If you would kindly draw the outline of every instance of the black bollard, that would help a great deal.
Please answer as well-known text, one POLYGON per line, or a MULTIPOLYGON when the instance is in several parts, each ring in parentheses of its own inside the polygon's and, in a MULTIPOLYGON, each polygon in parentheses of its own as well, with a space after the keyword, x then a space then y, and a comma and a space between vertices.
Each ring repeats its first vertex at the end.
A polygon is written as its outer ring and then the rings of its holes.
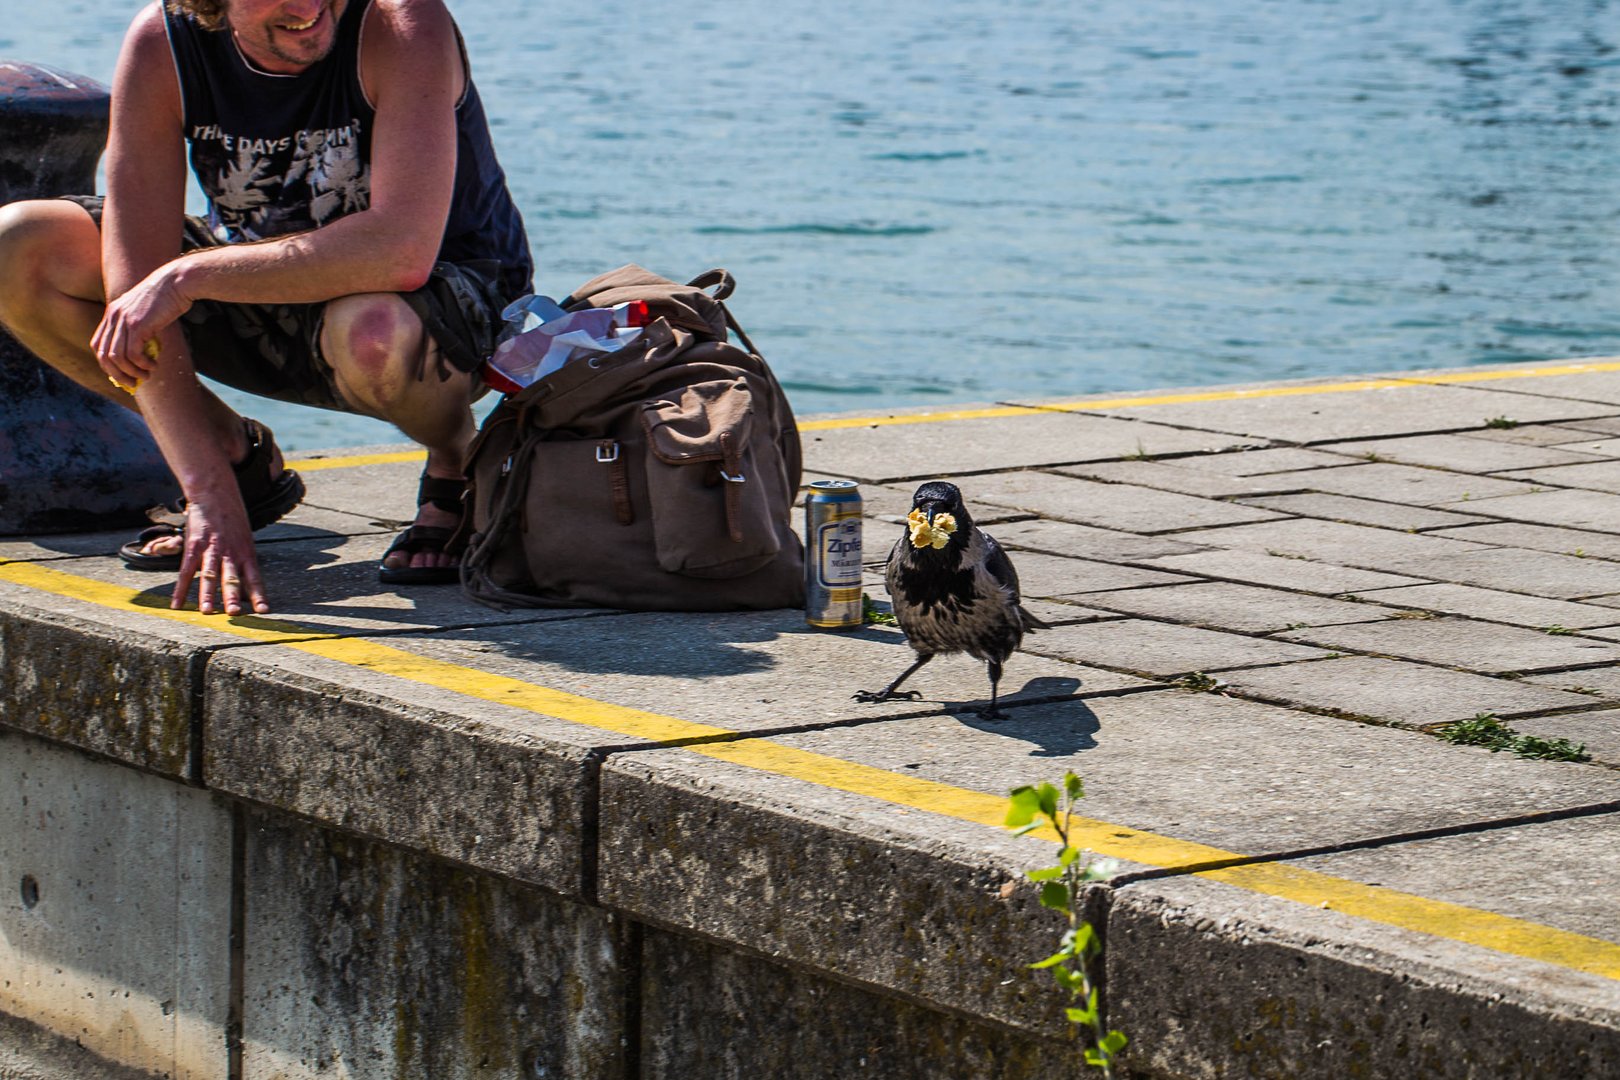
MULTIPOLYGON (((86 390, 52 370, 0 328, 0 535, 99 531, 146 523, 145 509, 176 497, 179 489, 140 417, 86 390)), ((0 205, 22 199, 93 193, 96 166, 107 137, 110 97, 107 88, 94 80, 40 65, 0 60, 0 205)))

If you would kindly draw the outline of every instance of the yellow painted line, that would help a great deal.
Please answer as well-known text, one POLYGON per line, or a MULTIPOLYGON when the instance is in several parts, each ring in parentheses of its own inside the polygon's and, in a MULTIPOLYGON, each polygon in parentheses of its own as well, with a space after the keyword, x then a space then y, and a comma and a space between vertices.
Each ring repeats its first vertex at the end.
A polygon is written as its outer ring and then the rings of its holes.
POLYGON ((1545 367, 1504 370, 1481 369, 1476 371, 1431 375, 1415 374, 1409 377, 1414 381, 1428 383, 1465 383, 1528 378, 1538 378, 1620 371, 1620 361, 1610 360, 1595 360, 1545 367))
MULTIPOLYGON (((0 580, 111 609, 166 619, 256 641, 272 643, 365 670, 552 717, 615 734, 662 743, 738 734, 731 730, 613 704, 351 637, 340 637, 258 616, 229 618, 155 606, 151 595, 29 562, 0 560, 0 580)), ((1620 980, 1620 944, 1558 930, 1552 927, 1277 863, 1264 863, 1196 872, 1199 876, 1304 904, 1321 906, 1369 920, 1620 980)), ((1007 812, 1007 798, 896 773, 760 738, 685 745, 686 751, 830 789, 868 797, 898 806, 999 829, 1007 812)), ((1162 868, 1184 868, 1243 857, 1231 851, 1079 816, 1073 820, 1072 842, 1097 854, 1162 868)))
POLYGON ((1038 407, 1000 406, 980 409, 894 415, 879 417, 841 417, 799 422, 798 426, 801 431, 818 431, 865 427, 880 427, 980 419, 990 419, 1040 415, 1048 410, 1038 407))
POLYGON ((389 464, 407 462, 422 462, 426 460, 426 450, 401 451, 358 455, 302 458, 290 457, 287 463, 300 472, 307 472, 381 464, 389 464))

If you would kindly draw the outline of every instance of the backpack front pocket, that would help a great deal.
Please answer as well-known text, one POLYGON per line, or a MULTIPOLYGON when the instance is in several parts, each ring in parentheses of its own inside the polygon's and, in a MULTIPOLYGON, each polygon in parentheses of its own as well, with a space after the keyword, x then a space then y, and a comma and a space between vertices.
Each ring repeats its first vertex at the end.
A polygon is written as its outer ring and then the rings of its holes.
POLYGON ((772 510, 783 498, 781 468, 773 445, 762 447, 751 437, 754 417, 751 391, 746 378, 740 376, 687 385, 667 397, 644 402, 642 418, 647 437, 647 484, 658 562, 665 571, 701 578, 728 578, 749 574, 768 564, 782 549, 772 510))

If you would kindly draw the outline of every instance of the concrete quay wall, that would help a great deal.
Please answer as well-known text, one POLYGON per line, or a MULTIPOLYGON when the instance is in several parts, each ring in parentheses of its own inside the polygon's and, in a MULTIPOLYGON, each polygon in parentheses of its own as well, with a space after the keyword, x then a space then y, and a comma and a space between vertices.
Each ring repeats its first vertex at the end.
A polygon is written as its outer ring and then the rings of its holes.
POLYGON ((1053 624, 1009 664, 1003 723, 979 719, 983 666, 943 659, 928 667, 921 701, 856 705, 849 692, 891 680, 908 653, 894 629, 808 633, 796 611, 713 615, 484 611, 446 590, 379 592, 374 562, 404 515, 418 459, 400 450, 303 461, 311 499, 260 545, 277 615, 225 620, 167 608, 168 583, 120 567, 116 533, 0 543, 0 1078, 38 1080, 546 1077, 1046 1077, 1082 1073, 1060 994, 1026 964, 1049 953, 1061 926, 1023 876, 1053 858, 1051 842, 1001 829, 1007 788, 1076 770, 1087 778, 1083 846, 1125 862, 1090 910, 1104 936, 1108 1021, 1132 1037, 1120 1073, 1135 1077, 1620 1077, 1619 846, 1620 528, 1574 516, 1620 509, 1583 485, 1612 484, 1620 461, 1620 362, 1512 372, 1511 391, 1439 375, 980 410, 805 424, 811 469, 866 482, 869 537, 896 530, 917 477, 954 474, 1019 563, 1032 604, 1053 624), (1532 761, 1435 740, 1430 731, 1486 710, 1547 735, 1589 732, 1594 761, 1532 761), (1560 507, 1571 517, 1559 530, 1522 522, 1560 507))

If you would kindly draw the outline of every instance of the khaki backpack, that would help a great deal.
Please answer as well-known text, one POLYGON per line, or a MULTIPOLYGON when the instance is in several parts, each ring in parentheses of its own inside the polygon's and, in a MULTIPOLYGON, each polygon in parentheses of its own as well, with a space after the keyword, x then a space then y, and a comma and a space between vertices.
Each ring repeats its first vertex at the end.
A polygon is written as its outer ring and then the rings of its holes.
POLYGON ((793 413, 775 376, 722 303, 735 287, 731 274, 714 269, 684 286, 631 264, 589 282, 560 304, 566 310, 646 301, 652 318, 637 340, 617 352, 574 361, 499 402, 480 428, 467 463, 470 539, 462 561, 462 584, 468 597, 491 607, 607 607, 623 609, 705 611, 803 606, 803 547, 790 522, 802 468, 801 448, 793 413))

